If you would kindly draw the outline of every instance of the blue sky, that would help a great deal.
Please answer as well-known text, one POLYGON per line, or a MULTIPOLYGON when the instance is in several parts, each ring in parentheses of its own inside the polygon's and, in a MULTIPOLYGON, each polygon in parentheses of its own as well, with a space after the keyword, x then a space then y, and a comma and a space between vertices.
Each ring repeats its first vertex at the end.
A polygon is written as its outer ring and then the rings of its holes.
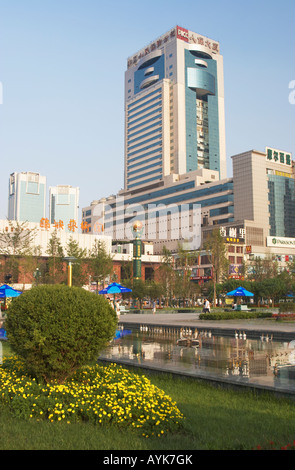
POLYGON ((231 176, 231 155, 252 149, 263 151, 268 146, 292 152, 295 160, 294 126, 295 122, 295 105, 289 102, 289 83, 295 79, 295 37, 294 30, 295 0, 249 0, 245 2, 234 0, 212 0, 208 2, 196 0, 152 0, 145 2, 130 0, 0 0, 0 80, 3 91, 3 102, 0 106, 0 149, 1 161, 0 184, 0 218, 7 218, 8 175, 15 171, 36 171, 47 177, 47 185, 67 184, 80 187, 80 209, 90 204, 92 200, 112 194, 123 188, 124 156, 124 74, 128 57, 173 27, 179 25, 218 41, 224 58, 226 141, 228 163, 228 175, 231 176))

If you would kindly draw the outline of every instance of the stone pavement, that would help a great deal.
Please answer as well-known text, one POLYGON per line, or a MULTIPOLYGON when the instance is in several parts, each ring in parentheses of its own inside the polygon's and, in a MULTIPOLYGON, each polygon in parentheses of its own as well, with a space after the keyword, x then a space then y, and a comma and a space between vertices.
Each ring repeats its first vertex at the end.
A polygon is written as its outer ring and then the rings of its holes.
POLYGON ((138 327, 141 325, 156 325, 169 328, 170 327, 179 328, 183 327, 188 328, 196 328, 199 330, 210 330, 212 334, 234 335, 235 331, 239 332, 242 331, 246 333, 248 337, 259 337, 263 334, 273 335, 273 339, 290 341, 295 340, 295 322, 279 321, 269 319, 227 320, 219 321, 199 320, 199 312, 193 313, 171 313, 157 312, 156 314, 148 313, 139 314, 127 313, 120 316, 120 323, 124 326, 131 326, 138 327))

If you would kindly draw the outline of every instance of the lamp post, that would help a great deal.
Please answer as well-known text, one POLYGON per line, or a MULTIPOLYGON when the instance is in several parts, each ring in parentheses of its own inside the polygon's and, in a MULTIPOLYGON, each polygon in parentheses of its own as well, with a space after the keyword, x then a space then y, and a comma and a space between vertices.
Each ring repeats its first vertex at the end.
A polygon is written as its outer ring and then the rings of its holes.
POLYGON ((33 275, 35 279, 36 285, 38 285, 39 281, 40 276, 41 278, 41 273, 38 267, 37 267, 34 273, 33 274, 33 275))
POLYGON ((136 221, 133 225, 133 233, 135 237, 133 241, 133 278, 136 279, 141 279, 141 262, 142 248, 142 244, 141 237, 143 229, 142 223, 140 221, 136 221))
POLYGON ((72 265, 76 259, 77 258, 73 257, 69 256, 71 257, 65 257, 64 260, 68 263, 67 276, 67 283, 70 288, 72 285, 72 265))

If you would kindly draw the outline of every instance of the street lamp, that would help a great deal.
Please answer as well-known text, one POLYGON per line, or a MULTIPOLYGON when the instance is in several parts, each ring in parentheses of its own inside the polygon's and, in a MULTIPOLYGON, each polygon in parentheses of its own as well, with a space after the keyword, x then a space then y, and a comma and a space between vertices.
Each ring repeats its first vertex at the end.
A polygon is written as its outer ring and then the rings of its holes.
POLYGON ((69 287, 73 286, 72 285, 72 262, 73 264, 76 260, 76 258, 72 256, 68 257, 65 257, 64 259, 68 264, 68 271, 67 282, 69 287))
POLYGON ((39 281, 40 276, 41 278, 41 273, 38 267, 37 267, 34 273, 33 274, 34 277, 36 281, 36 285, 38 285, 39 281))

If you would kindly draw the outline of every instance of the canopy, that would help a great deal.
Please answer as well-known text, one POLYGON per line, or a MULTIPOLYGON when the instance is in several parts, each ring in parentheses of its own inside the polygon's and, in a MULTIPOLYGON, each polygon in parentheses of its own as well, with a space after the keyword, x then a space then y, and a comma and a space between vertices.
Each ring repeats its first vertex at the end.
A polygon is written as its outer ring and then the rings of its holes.
POLYGON ((111 284, 102 290, 99 291, 99 294, 112 294, 121 293, 132 292, 132 290, 117 283, 113 283, 111 284))
POLYGON ((15 289, 8 285, 5 284, 0 287, 0 297, 16 297, 22 294, 22 292, 15 289))
POLYGON ((243 287, 239 287, 234 290, 226 294, 228 296, 248 296, 246 297, 254 296, 254 294, 248 291, 244 288, 243 287))

